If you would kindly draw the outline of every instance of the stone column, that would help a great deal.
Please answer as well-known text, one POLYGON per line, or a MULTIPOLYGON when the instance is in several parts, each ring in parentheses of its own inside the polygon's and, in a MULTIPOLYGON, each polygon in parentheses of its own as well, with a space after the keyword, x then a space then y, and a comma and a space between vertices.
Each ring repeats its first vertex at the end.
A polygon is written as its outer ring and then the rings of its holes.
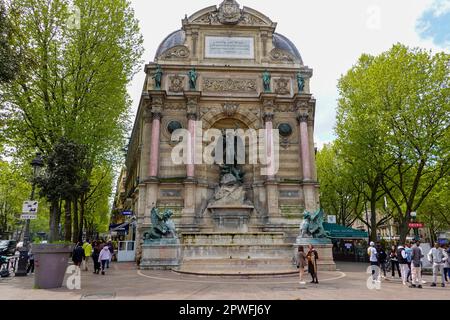
POLYGON ((312 175, 310 139, 308 129, 308 120, 310 116, 310 113, 307 102, 301 102, 298 110, 298 114, 297 118, 299 122, 300 155, 302 166, 303 187, 304 195, 304 203, 306 211, 316 211, 315 190, 315 184, 312 178, 312 175))
POLYGON ((152 121, 151 139, 150 148, 150 154, 149 175, 150 179, 157 179, 159 170, 159 160, 160 136, 161 126, 162 108, 165 95, 165 91, 157 91, 152 93, 151 111, 152 121))
POLYGON ((267 167, 267 174, 265 178, 265 185, 267 197, 266 197, 268 220, 269 223, 277 223, 277 221, 280 217, 279 203, 278 186, 275 176, 275 163, 274 146, 272 133, 273 127, 273 119, 274 115, 276 94, 268 93, 262 93, 261 97, 263 105, 263 116, 266 141, 267 145, 266 154, 269 164, 267 167))
POLYGON ((311 172, 311 163, 309 139, 308 126, 308 110, 301 110, 298 115, 300 139, 300 151, 302 167, 302 171, 303 181, 310 181, 312 177, 311 172))
POLYGON ((196 147, 199 142, 197 141, 196 132, 198 128, 196 128, 196 122, 198 114, 198 104, 201 93, 197 91, 186 91, 185 94, 187 108, 188 128, 190 137, 188 145, 188 162, 186 165, 186 172, 187 178, 184 184, 184 207, 182 213, 182 218, 181 223, 185 225, 189 225, 194 223, 196 210, 196 180, 195 165, 199 159, 196 153, 197 149, 196 147))
POLYGON ((188 162, 186 168, 187 174, 187 178, 190 179, 194 179, 195 177, 195 147, 196 139, 195 135, 196 131, 196 114, 191 113, 187 115, 188 121, 188 128, 190 139, 188 145, 188 162))

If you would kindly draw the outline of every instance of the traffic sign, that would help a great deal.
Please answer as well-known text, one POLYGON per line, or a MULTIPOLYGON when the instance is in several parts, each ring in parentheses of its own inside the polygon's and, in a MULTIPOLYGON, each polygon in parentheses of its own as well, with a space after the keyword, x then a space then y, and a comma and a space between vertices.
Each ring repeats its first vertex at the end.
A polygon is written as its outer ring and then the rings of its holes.
POLYGON ((131 216, 132 215, 132 211, 130 210, 126 211, 124 211, 123 210, 122 215, 127 216, 131 216))
POLYGON ((20 219, 23 220, 33 220, 37 219, 37 214, 21 214, 20 219))
POLYGON ((336 224, 336 215, 328 215, 327 218, 327 222, 329 223, 336 224))
POLYGON ((415 223, 410 223, 408 224, 409 228, 422 228, 424 227, 424 223, 418 222, 413 222, 415 223))
POLYGON ((22 213, 25 214, 36 214, 38 210, 38 201, 24 201, 23 204, 22 213))

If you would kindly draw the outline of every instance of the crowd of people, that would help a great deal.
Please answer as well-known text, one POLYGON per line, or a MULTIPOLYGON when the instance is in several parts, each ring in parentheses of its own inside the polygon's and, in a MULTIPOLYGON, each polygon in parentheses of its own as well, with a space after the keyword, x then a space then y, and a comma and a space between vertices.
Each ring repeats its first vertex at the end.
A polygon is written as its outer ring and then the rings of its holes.
POLYGON ((405 245, 401 244, 396 246, 394 245, 387 251, 379 244, 375 245, 375 243, 371 241, 367 252, 369 256, 370 265, 372 266, 372 273, 373 281, 380 281, 380 277, 385 280, 388 266, 391 270, 391 277, 395 279, 396 272, 401 279, 404 286, 408 284, 412 288, 422 288, 422 273, 423 259, 425 258, 432 264, 433 278, 432 287, 436 287, 438 278, 440 275, 441 285, 443 287, 450 282, 450 246, 437 243, 425 256, 420 245, 420 241, 406 243, 405 245))
POLYGON ((73 251, 72 256, 72 260, 75 265, 81 268, 85 271, 89 271, 88 269, 89 261, 92 257, 94 267, 93 274, 99 274, 101 270, 101 275, 105 275, 105 270, 109 268, 111 262, 114 255, 114 247, 111 241, 104 242, 102 240, 90 242, 88 239, 85 243, 78 242, 73 251))

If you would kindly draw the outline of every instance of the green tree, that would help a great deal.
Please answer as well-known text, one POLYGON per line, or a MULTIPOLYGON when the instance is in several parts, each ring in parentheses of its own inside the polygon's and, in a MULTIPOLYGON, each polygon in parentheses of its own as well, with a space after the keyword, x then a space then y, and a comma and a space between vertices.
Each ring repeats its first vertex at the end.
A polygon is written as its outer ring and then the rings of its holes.
POLYGON ((361 214, 364 208, 363 203, 364 199, 360 185, 353 177, 350 166, 341 158, 334 144, 326 144, 317 154, 317 165, 318 177, 320 185, 320 195, 321 205, 325 212, 337 216, 337 222, 345 226, 351 226, 357 218, 361 217, 361 214))
POLYGON ((24 225, 23 220, 19 220, 22 209, 22 205, 23 201, 27 200, 31 190, 31 186, 25 175, 16 167, 12 164, 0 160, 0 238, 2 238, 12 234, 19 229, 21 230, 24 225))
POLYGON ((400 240, 405 241, 409 229, 410 213, 417 210, 439 181, 449 172, 450 158, 449 147, 450 135, 449 130, 450 116, 449 81, 450 55, 443 53, 434 54, 417 48, 412 49, 397 43, 388 51, 376 56, 363 55, 358 62, 339 82, 340 94, 336 132, 343 153, 354 166, 355 174, 365 176, 367 185, 370 191, 368 195, 371 203, 371 213, 385 192, 395 206, 395 218, 400 224, 400 240))
MULTIPOLYGON (((4 136, 7 144, 13 148, 15 157, 24 159, 37 147, 46 157, 52 153, 54 145, 63 137, 86 147, 87 163, 77 181, 73 201, 74 234, 79 234, 83 226, 83 219, 79 219, 78 212, 86 202, 80 199, 87 197, 94 168, 106 162, 112 165, 119 162, 129 124, 130 99, 127 94, 127 85, 141 64, 142 40, 134 13, 128 1, 124 0, 10 0, 7 5, 13 32, 11 44, 13 49, 22 54, 16 79, 3 85, 2 118, 4 136)), ((58 215, 59 206, 54 199, 51 209, 58 215)), ((69 198, 65 200, 65 212, 71 211, 69 198)), ((67 218, 66 234, 69 222, 67 218)))
POLYGON ((11 45, 11 41, 12 27, 7 17, 7 12, 6 7, 3 0, 0 0, 0 83, 7 82, 13 80, 15 75, 17 71, 19 56, 14 51, 11 45))

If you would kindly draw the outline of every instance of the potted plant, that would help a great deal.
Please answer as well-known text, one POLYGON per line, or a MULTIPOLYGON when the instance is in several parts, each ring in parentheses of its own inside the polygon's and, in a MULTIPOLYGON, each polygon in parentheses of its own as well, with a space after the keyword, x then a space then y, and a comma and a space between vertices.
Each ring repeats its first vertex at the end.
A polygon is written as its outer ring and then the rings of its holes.
POLYGON ((36 243, 32 244, 32 253, 34 254, 35 264, 35 282, 34 287, 38 289, 46 289, 62 287, 66 270, 69 264, 70 255, 73 249, 73 244, 69 242, 54 242, 52 243, 36 243))

